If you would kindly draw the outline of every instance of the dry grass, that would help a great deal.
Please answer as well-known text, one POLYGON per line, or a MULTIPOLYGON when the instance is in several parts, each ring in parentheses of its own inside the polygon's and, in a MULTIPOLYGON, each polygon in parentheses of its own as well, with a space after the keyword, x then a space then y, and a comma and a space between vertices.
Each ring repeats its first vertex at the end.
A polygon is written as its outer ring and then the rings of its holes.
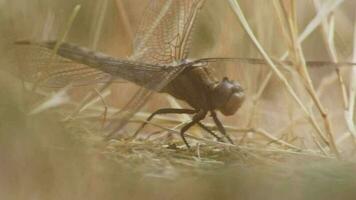
MULTIPOLYGON (((353 199, 356 195, 353 189, 355 185, 355 107, 356 81, 355 68, 310 67, 305 60, 355 61, 354 26, 353 9, 356 5, 352 0, 297 1, 293 0, 216 1, 208 0, 201 14, 194 39, 191 57, 262 57, 269 65, 239 65, 231 63, 218 64, 220 74, 238 80, 246 88, 247 100, 243 107, 234 117, 222 118, 227 130, 237 144, 233 145, 219 142, 198 129, 191 129, 188 138, 194 149, 187 150, 177 134, 180 127, 188 120, 190 116, 158 116, 136 140, 127 139, 152 111, 163 106, 185 107, 184 102, 178 102, 163 95, 155 95, 121 132, 120 139, 107 141, 103 136, 106 132, 103 125, 116 120, 115 114, 127 101, 126 94, 132 94, 136 87, 129 84, 100 85, 77 88, 67 87, 54 92, 41 87, 31 91, 14 75, 18 64, 13 59, 12 42, 19 39, 45 40, 58 37, 60 42, 69 41, 103 51, 118 57, 130 56, 133 35, 144 7, 141 0, 106 1, 45 1, 31 2, 18 0, 3 4, 0 0, 0 30, 3 36, 0 40, 2 57, 1 61, 0 140, 0 195, 6 199, 114 199, 118 198, 143 199, 172 198, 207 199, 226 198, 263 199, 353 199), (292 66, 283 65, 277 60, 291 60, 292 66)), ((207 119, 206 124, 214 130, 213 126, 207 119)), ((23 55, 15 54, 20 61, 23 55)))

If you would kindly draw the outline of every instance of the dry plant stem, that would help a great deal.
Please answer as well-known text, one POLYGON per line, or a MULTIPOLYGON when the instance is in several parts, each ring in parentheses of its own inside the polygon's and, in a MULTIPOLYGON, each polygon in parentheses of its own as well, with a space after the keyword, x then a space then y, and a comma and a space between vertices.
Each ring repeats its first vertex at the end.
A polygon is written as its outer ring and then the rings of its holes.
MULTIPOLYGON (((289 1, 280 0, 281 7, 284 12, 284 18, 281 17, 281 19, 287 18, 287 25, 290 38, 292 42, 292 48, 291 53, 293 53, 292 57, 295 64, 298 68, 300 75, 304 79, 306 89, 310 95, 318 109, 323 119, 325 130, 328 135, 329 139, 328 141, 324 136, 323 140, 326 140, 328 145, 330 142, 330 147, 337 157, 340 157, 335 141, 332 131, 331 122, 329 116, 318 97, 307 69, 305 60, 300 43, 299 44, 297 36, 298 30, 295 15, 289 14, 288 10, 295 10, 295 4, 294 0, 290 0, 289 4, 285 3, 289 1)), ((325 134, 321 134, 322 138, 325 134)), ((309 113, 313 116, 312 112, 309 113)), ((277 11, 278 13, 278 8, 277 11)), ((290 12, 293 13, 295 12, 290 12)))
POLYGON ((94 89, 97 94, 100 98, 104 106, 103 117, 102 124, 102 128, 104 128, 105 122, 106 124, 108 110, 108 106, 105 100, 105 96, 104 98, 103 95, 96 89, 94 89))
MULTIPOLYGON (((244 131, 249 132, 254 132, 256 133, 264 136, 271 140, 271 141, 276 143, 284 147, 287 147, 294 150, 301 151, 303 150, 298 147, 293 145, 292 145, 284 141, 274 137, 273 135, 262 129, 258 128, 259 129, 255 129, 251 128, 253 129, 247 129, 244 131)), ((191 134, 185 134, 186 137, 189 138, 204 142, 208 144, 221 146, 228 147, 237 147, 238 149, 238 145, 227 143, 215 141, 190 135, 191 134)), ((175 130, 167 128, 164 127, 158 124, 150 122, 147 122, 150 124, 157 127, 167 131, 171 132, 180 136, 180 131, 175 130)))
MULTIPOLYGON (((299 43, 301 43, 314 31, 315 31, 318 26, 326 16, 340 5, 343 1, 344 0, 337 0, 335 1, 325 5, 324 9, 319 11, 318 13, 310 22, 303 31, 298 38, 299 43)), ((259 89, 257 94, 255 96, 254 101, 255 99, 257 100, 253 102, 253 106, 257 105, 257 101, 263 93, 267 85, 271 79, 273 73, 269 72, 266 78, 263 83, 259 89)), ((285 60, 288 56, 290 51, 286 51, 280 58, 280 60, 285 60)), ((252 114, 249 119, 247 124, 250 124, 251 119, 253 116, 252 114)), ((243 140, 246 136, 246 133, 242 138, 241 142, 245 141, 243 140)), ((318 144, 316 145, 320 147, 320 143, 316 143, 318 144)), ((320 150, 325 151, 323 147, 322 149, 320 150)), ((314 134, 313 137, 315 137, 314 134)))
MULTIPOLYGON (((334 15, 330 15, 330 23, 325 19, 324 19, 322 24, 323 32, 323 37, 327 47, 328 52, 333 62, 337 63, 338 61, 337 54, 334 42, 335 24, 335 19, 334 15)), ((348 97, 346 87, 342 76, 340 70, 340 68, 336 68, 336 73, 338 78, 342 93, 344 104, 346 111, 349 106, 348 97)), ((314 0, 314 3, 316 8, 320 8, 320 4, 319 0, 314 0)))
POLYGON ((107 14, 108 0, 97 1, 97 7, 99 8, 99 12, 97 14, 95 22, 93 24, 93 32, 91 42, 91 48, 93 49, 97 49, 101 33, 103 25, 103 24, 105 17, 106 12, 107 14))
MULTIPOLYGON (((342 1, 338 0, 330 6, 330 8, 324 12, 319 12, 317 16, 314 18, 306 28, 299 37, 298 40, 300 43, 304 41, 316 28, 320 23, 323 18, 330 12, 338 6, 342 1)), ((256 106, 257 102, 257 101, 263 93, 266 87, 266 86, 271 79, 272 75, 271 71, 267 76, 260 88, 254 99, 253 104, 253 106, 256 106)), ((286 59, 288 55, 288 51, 282 55, 280 59, 282 60, 286 59)), ((251 115, 249 120, 248 121, 248 127, 251 127, 251 119, 252 119, 254 115, 251 115)), ((243 142, 245 137, 246 137, 247 133, 243 136, 241 142, 243 142)), ((317 146, 320 147, 320 143, 317 143, 317 146)), ((320 149, 324 152, 325 152, 324 148, 320 149)), ((313 135, 315 142, 315 136, 313 135)), ((325 137, 324 138, 326 141, 325 137)))
POLYGON ((254 44, 268 64, 268 66, 270 66, 272 70, 282 82, 290 94, 301 108, 304 113, 308 116, 308 120, 310 121, 314 128, 321 137, 323 135, 322 131, 316 121, 314 117, 299 98, 296 93, 291 86, 286 78, 276 66, 271 59, 264 50, 254 35, 241 9, 237 2, 233 0, 229 0, 229 2, 235 13, 239 19, 244 29, 247 33, 254 44))
MULTIPOLYGON (((296 61, 295 55, 290 53, 295 51, 292 39, 293 37, 289 35, 293 34, 293 32, 288 25, 290 23, 291 18, 286 16, 288 15, 283 3, 277 1, 277 0, 273 0, 273 4, 277 14, 279 23, 285 39, 287 40, 287 43, 289 55, 290 56, 292 57, 291 61, 296 61), (282 10, 283 12, 283 13, 281 12, 282 10)), ((289 0, 288 1, 288 3, 292 3, 289 0)), ((291 10, 290 8, 289 11, 291 10)))
MULTIPOLYGON (((70 98, 68 94, 68 90, 71 89, 72 86, 70 85, 65 86, 67 87, 62 88, 58 91, 48 97, 47 100, 46 100, 33 108, 28 114, 31 115, 37 114, 49 109, 52 108, 65 104, 70 102, 70 98)), ((46 96, 48 96, 47 94, 46 96)))
MULTIPOLYGON (((338 63, 338 59, 336 50, 334 42, 335 24, 335 19, 333 13, 331 13, 330 20, 330 24, 327 19, 328 18, 324 18, 322 21, 322 35, 327 48, 328 53, 334 63, 338 63)), ((346 87, 342 76, 340 70, 340 68, 335 68, 341 90, 343 99, 344 107, 347 108, 348 106, 348 100, 346 87)), ((317 10, 320 9, 320 1, 318 0, 313 0, 314 4, 317 10)))
MULTIPOLYGON (((248 120, 246 127, 250 128, 253 127, 253 119, 255 116, 258 103, 269 82, 270 81, 273 74, 272 72, 269 72, 263 81, 259 88, 257 92, 252 99, 252 103, 251 114, 248 120)), ((249 133, 247 131, 243 136, 240 141, 240 144, 243 144, 245 140, 245 139, 249 133)))
MULTIPOLYGON (((341 90, 342 92, 343 99, 345 112, 345 120, 348 128, 350 132, 353 137, 353 143, 354 147, 356 146, 356 142, 355 137, 356 133, 355 126, 352 122, 353 120, 351 117, 351 122, 348 115, 349 109, 349 107, 354 107, 348 103, 350 103, 348 97, 346 86, 344 82, 343 78, 341 74, 340 68, 336 68, 336 72, 341 90)), ((334 62, 338 61, 337 57, 336 50, 334 43, 334 31, 335 33, 334 26, 334 18, 332 15, 331 22, 331 23, 329 27, 330 29, 328 33, 329 33, 328 46, 329 51, 332 58, 334 62)), ((356 78, 351 76, 351 81, 356 78)), ((352 97, 350 96, 350 101, 352 101, 352 97)), ((351 95, 352 90, 351 92, 350 90, 350 95, 351 95)))
POLYGON ((328 86, 332 85, 336 80, 337 82, 337 75, 333 73, 334 74, 332 74, 328 76, 323 78, 320 83, 317 89, 317 94, 319 97, 323 97, 322 96, 326 90, 328 86))
MULTIPOLYGON (((328 36, 329 36, 327 41, 329 42, 327 44, 329 53, 331 55, 333 62, 337 63, 338 61, 336 50, 334 42, 335 24, 335 19, 333 14, 331 17, 331 24, 329 27, 328 36)), ((342 94, 345 110, 348 106, 348 96, 346 86, 343 78, 341 72, 341 68, 338 67, 335 69, 337 74, 340 87, 342 94)))
MULTIPOLYGON (((356 129, 354 116, 354 112, 356 112, 356 107, 355 103, 356 99, 356 68, 355 65, 352 69, 351 74, 351 80, 349 96, 349 102, 348 107, 345 112, 346 119, 348 127, 353 137, 354 145, 356 142, 356 129)), ((354 30, 353 58, 353 62, 356 62, 356 23, 355 21, 354 30)))
MULTIPOLYGON (((48 69, 49 68, 53 65, 53 60, 60 46, 65 40, 73 24, 73 23, 81 8, 81 4, 80 6, 79 4, 75 6, 66 24, 63 32, 59 37, 52 51, 53 53, 49 59, 48 69)), ((43 80, 39 79, 35 81, 33 87, 32 86, 32 91, 36 91, 38 85, 40 81, 42 81, 43 80)))
MULTIPOLYGON (((322 23, 327 16, 335 10, 338 6, 344 2, 344 0, 336 0, 334 1, 330 1, 324 4, 323 5, 319 10, 315 17, 312 19, 303 31, 299 36, 298 38, 298 42, 301 43, 313 32, 315 31, 318 26, 322 23)), ((289 53, 288 51, 281 56, 280 60, 284 60, 288 57, 289 53)), ((318 91, 318 95, 319 97, 322 92, 322 88, 324 85, 325 84, 321 84, 317 91, 318 91)))
POLYGON ((324 155, 328 156, 329 154, 325 149, 320 143, 318 139, 313 135, 311 136, 313 136, 313 140, 314 142, 324 155))
MULTIPOLYGON (((350 132, 353 137, 353 143, 355 147, 356 145, 356 133, 355 126, 353 122, 353 116, 350 116, 350 113, 353 113, 354 104, 355 94, 352 90, 352 82, 356 80, 354 75, 353 77, 351 72, 351 79, 350 94, 349 98, 348 98, 346 86, 340 71, 340 68, 336 68, 336 72, 339 83, 342 93, 343 100, 345 109, 345 118, 347 125, 348 128, 350 132)), ((338 60, 335 46, 334 42, 335 24, 335 19, 333 15, 330 18, 330 25, 326 19, 324 19, 322 24, 323 30, 323 37, 327 47, 328 52, 333 61, 334 62, 338 62, 338 60)), ((356 28, 354 28, 354 56, 353 61, 355 61, 356 55, 356 40, 356 28)), ((314 0, 314 4, 317 9, 321 8, 320 7, 320 1, 318 0, 314 0)), ((355 69, 355 67, 353 67, 353 72, 355 69)))
MULTIPOLYGON (((245 134, 248 133, 256 133, 254 134, 260 135, 272 142, 274 142, 291 148, 297 150, 301 150, 300 148, 296 146, 282 140, 280 140, 269 133, 265 130, 260 128, 257 129, 253 128, 239 128, 227 126, 224 126, 225 129, 231 131, 236 132, 240 132, 245 134)), ((141 123, 145 122, 148 124, 155 125, 153 126, 158 126, 158 124, 150 121, 138 120, 131 120, 131 122, 136 122, 141 123)), ((186 123, 184 122, 183 122, 175 120, 175 122, 180 123, 171 129, 165 128, 162 129, 166 130, 173 130, 180 127, 186 123)), ((209 124, 204 124, 208 127, 211 128, 215 125, 209 124)), ((156 120, 157 121, 157 119, 160 117, 157 117, 156 120)), ((164 124, 165 122, 163 121, 162 123, 164 124)), ((163 119, 162 117, 161 121, 163 119)), ((159 126, 159 127, 163 127, 161 126, 159 126)))
MULTIPOLYGON (((252 101, 252 106, 249 112, 250 113, 247 124, 245 127, 250 128, 254 126, 253 124, 254 120, 253 120, 256 114, 257 104, 258 103, 255 99, 254 97, 252 101)), ((246 141, 247 136, 252 132, 245 132, 240 140, 238 144, 241 145, 245 143, 246 141)))
MULTIPOLYGON (((301 43, 321 24, 323 19, 325 18, 342 3, 345 1, 343 0, 335 0, 325 4, 324 5, 317 14, 309 23, 304 30, 300 35, 298 39, 298 42, 301 43)), ((284 53, 281 60, 283 60, 287 58, 289 54, 288 50, 287 52, 284 53)))
MULTIPOLYGON (((356 133, 355 126, 353 122, 353 117, 349 118, 351 117, 347 114, 351 112, 350 111, 351 106, 353 109, 353 105, 350 105, 350 102, 356 97, 352 98, 352 85, 350 88, 350 96, 348 100, 348 98, 347 91, 345 83, 341 74, 340 68, 336 68, 336 72, 339 83, 341 89, 345 111, 345 118, 347 126, 350 132, 353 137, 353 143, 355 147, 356 145, 356 133)), ((325 19, 324 19, 322 24, 323 30, 323 37, 327 47, 328 52, 333 61, 334 62, 338 62, 338 60, 334 41, 335 25, 335 18, 333 14, 330 18, 330 23, 325 19)), ((317 9, 321 8, 320 7, 320 3, 319 0, 314 0, 314 4, 317 9)), ((352 72, 351 74, 351 82, 353 82, 355 78, 352 78, 352 72)), ((354 52, 355 50, 355 40, 354 42, 354 52)), ((356 37, 354 35, 354 41, 356 37)))
POLYGON ((292 101, 288 101, 289 95, 285 92, 283 93, 288 104, 287 107, 289 108, 288 111, 288 116, 290 123, 291 121, 291 125, 290 127, 286 133, 285 135, 287 136, 287 140, 286 140, 287 142, 289 138, 293 138, 294 141, 294 138, 298 138, 297 137, 295 134, 295 125, 294 121, 295 123, 294 117, 295 113, 294 112, 294 105, 292 101))
POLYGON ((294 145, 288 143, 273 136, 273 135, 269 133, 265 130, 260 128, 256 129, 251 129, 250 131, 264 136, 271 140, 270 142, 278 143, 279 144, 283 147, 287 147, 295 150, 302 151, 302 149, 294 145))
POLYGON ((339 146, 340 145, 351 136, 353 135, 349 133, 351 132, 346 132, 342 134, 341 135, 337 140, 336 142, 339 146))
MULTIPOLYGON (((84 110, 86 109, 82 109, 88 107, 87 104, 89 104, 93 99, 97 97, 97 93, 95 92, 91 92, 87 94, 80 103, 74 110, 73 112, 72 112, 64 118, 64 121, 67 121, 75 118, 78 114, 84 110)), ((100 93, 101 93, 109 87, 112 83, 112 81, 109 81, 103 86, 98 89, 95 89, 100 93)))
POLYGON ((125 29, 128 36, 128 40, 131 41, 133 41, 133 33, 128 17, 126 10, 122 1, 123 0, 116 0, 116 3, 120 18, 123 24, 125 29))
MULTIPOLYGON (((326 16, 340 5, 343 1, 344 0, 337 0, 334 2, 330 3, 331 5, 326 9, 320 10, 316 16, 310 22, 299 36, 298 38, 298 42, 301 43, 313 32, 314 32, 321 22, 326 16)), ((288 57, 289 53, 289 51, 286 51, 280 58, 280 60, 284 60, 288 57)), ((268 83, 272 77, 271 74, 268 74, 267 78, 265 81, 268 83)), ((261 87, 259 93, 262 94, 265 88, 261 87)))
POLYGON ((53 51, 54 51, 54 54, 56 54, 60 46, 65 40, 73 24, 73 23, 81 8, 81 5, 76 5, 73 10, 69 19, 66 25, 63 33, 59 38, 59 39, 56 44, 53 51))
MULTIPOLYGON (((326 150, 325 147, 323 147, 320 143, 320 142, 315 134, 311 133, 310 136, 311 134, 312 139, 315 144, 325 156, 329 156, 329 154, 326 150)), ((280 130, 276 132, 281 133, 282 133, 286 131, 288 131, 288 129, 291 129, 298 121, 303 120, 304 120, 304 117, 300 117, 296 119, 289 124, 285 127, 284 127, 280 130)))
POLYGON ((266 152, 279 153, 295 155, 306 156, 320 158, 329 159, 333 159, 333 157, 324 155, 321 155, 317 152, 311 152, 306 153, 304 150, 304 152, 292 151, 288 150, 284 150, 264 149, 260 149, 256 148, 246 147, 241 146, 240 149, 251 151, 262 152, 266 152))
MULTIPOLYGON (((111 85, 112 81, 111 79, 109 82, 105 83, 105 85, 101 87, 100 88, 97 92, 92 92, 94 91, 89 92, 83 99, 79 105, 75 108, 73 112, 68 115, 64 120, 65 121, 69 120, 73 118, 81 112, 87 107, 86 105, 88 104, 101 93, 105 90, 111 85)), ((95 24, 94 32, 93 37, 91 44, 92 49, 96 49, 98 45, 98 42, 100 38, 101 32, 105 14, 106 13, 107 5, 108 4, 107 0, 106 0, 99 2, 101 8, 99 12, 97 17, 98 19, 95 24)))
MULTIPOLYGON (((91 101, 86 104, 80 111, 81 112, 87 109, 92 108, 92 106, 96 104, 99 101, 104 99, 112 93, 108 90, 105 91, 101 93, 95 88, 92 90, 95 91, 98 95, 98 97, 97 97, 91 101)), ((100 108, 96 109, 99 110, 100 110, 100 108)), ((77 104, 76 106, 78 106, 77 104)))

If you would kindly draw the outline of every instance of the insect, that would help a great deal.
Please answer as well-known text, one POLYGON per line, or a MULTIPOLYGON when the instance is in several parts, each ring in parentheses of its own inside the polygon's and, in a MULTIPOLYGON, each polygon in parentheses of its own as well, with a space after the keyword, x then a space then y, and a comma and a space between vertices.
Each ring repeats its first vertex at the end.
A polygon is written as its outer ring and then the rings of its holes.
MULTIPOLYGON (((16 44, 38 47, 38 51, 44 52, 42 61, 47 63, 39 63, 34 73, 30 73, 37 82, 52 85, 64 85, 71 82, 75 84, 86 84, 86 80, 92 81, 107 81, 118 78, 132 82, 142 87, 122 110, 122 117, 115 130, 122 128, 128 121, 145 103, 154 92, 167 93, 178 99, 185 101, 190 105, 192 109, 181 109, 165 108, 155 111, 148 117, 147 121, 151 120, 158 114, 193 114, 192 120, 180 129, 180 135, 186 146, 191 148, 185 137, 186 131, 194 125, 199 126, 219 140, 223 139, 201 122, 209 113, 219 131, 230 143, 234 142, 226 132, 217 115, 217 110, 227 116, 235 114, 244 102, 245 92, 240 84, 226 77, 221 80, 215 77, 211 70, 207 66, 212 62, 234 60, 227 58, 205 58, 193 60, 188 60, 188 55, 191 44, 191 38, 198 14, 206 0, 151 0, 142 21, 134 41, 134 52, 130 59, 126 60, 112 57, 77 45, 66 43, 59 44, 56 59, 50 59, 53 49, 57 45, 57 41, 38 42, 40 43, 23 41, 16 44)), ((135 135, 148 123, 144 122, 140 127, 135 135)), ((109 136, 115 135, 114 130, 109 136)))

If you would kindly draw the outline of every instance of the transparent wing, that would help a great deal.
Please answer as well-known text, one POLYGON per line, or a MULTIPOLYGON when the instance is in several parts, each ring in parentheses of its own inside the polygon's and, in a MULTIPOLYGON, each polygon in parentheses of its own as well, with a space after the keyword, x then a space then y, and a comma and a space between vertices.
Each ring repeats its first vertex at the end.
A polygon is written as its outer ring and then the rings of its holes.
POLYGON ((151 0, 146 10, 139 28, 136 34, 134 45, 134 54, 132 59, 154 64, 170 64, 174 62, 179 62, 187 58, 189 49, 191 42, 191 38, 192 30, 194 27, 196 17, 205 0, 151 0))
MULTIPOLYGON (((150 89, 158 91, 162 89, 183 70, 183 68, 175 67, 171 63, 178 63, 187 58, 191 41, 191 34, 199 11, 205 0, 151 0, 147 8, 135 37, 134 46, 134 53, 131 59, 137 61, 151 64, 166 65, 171 65, 172 70, 170 70, 155 77, 155 81, 148 84, 150 89)), ((121 116, 118 125, 113 129, 110 135, 114 135, 116 131, 123 127, 127 122, 144 104, 152 94, 153 92, 142 87, 134 96, 124 108, 119 112, 124 115, 121 116)))
POLYGON ((60 86, 67 84, 80 84, 98 82, 104 82, 111 79, 126 80, 147 88, 153 90, 159 90, 155 85, 160 85, 163 79, 167 79, 166 75, 170 74, 174 70, 173 67, 161 65, 155 65, 120 59, 98 52, 93 51, 87 48, 67 43, 62 43, 56 53, 52 50, 57 42, 44 42, 40 43, 24 41, 16 43, 22 47, 18 49, 22 52, 17 51, 17 55, 22 55, 20 69, 21 73, 25 79, 38 84, 47 86, 51 85, 60 86))
POLYGON ((106 127, 110 131, 108 135, 110 137, 116 137, 119 130, 123 128, 134 115, 137 112, 144 106, 147 101, 153 94, 154 90, 159 91, 163 89, 167 84, 177 76, 178 76, 180 72, 185 69, 182 67, 172 67, 171 70, 167 71, 156 76, 154 80, 145 87, 140 88, 135 94, 122 109, 117 113, 113 115, 118 117, 114 120, 106 127), (155 90, 146 89, 146 88, 151 88, 155 90), (159 80, 159 82, 156 81, 159 80))
MULTIPOLYGON (((74 61, 54 54, 53 50, 36 45, 22 45, 20 46, 16 45, 13 50, 13 54, 16 60, 19 64, 18 72, 22 78, 26 81, 34 83, 39 86, 52 87, 56 88, 59 87, 63 87, 69 84, 76 86, 88 85, 89 84, 103 83, 111 80, 111 75, 102 71, 74 61)), ((116 80, 120 82, 124 80, 116 80)))
POLYGON ((27 45, 22 49, 31 48, 39 48, 36 50, 31 50, 35 55, 28 54, 31 61, 25 61, 26 68, 21 70, 26 78, 50 85, 62 86, 68 83, 78 83, 82 84, 86 81, 93 82, 110 80, 112 78, 122 78, 143 86, 118 114, 118 120, 110 124, 112 133, 116 133, 116 130, 121 129, 128 121, 145 103, 152 94, 152 91, 160 91, 185 68, 172 64, 181 61, 186 58, 189 50, 192 29, 198 12, 204 1, 205 0, 151 0, 147 9, 144 19, 135 39, 135 47, 134 54, 130 61, 120 60, 73 45, 67 44, 62 44, 58 50, 57 55, 53 55, 53 50, 54 42, 40 43, 40 45, 27 45))

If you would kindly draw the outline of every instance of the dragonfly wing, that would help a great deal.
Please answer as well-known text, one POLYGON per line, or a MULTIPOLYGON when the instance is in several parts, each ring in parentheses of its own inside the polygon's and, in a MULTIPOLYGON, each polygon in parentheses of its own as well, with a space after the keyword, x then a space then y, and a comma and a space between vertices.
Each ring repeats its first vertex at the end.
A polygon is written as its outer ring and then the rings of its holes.
POLYGON ((191 42, 191 34, 199 11, 205 1, 206 0, 151 0, 146 10, 141 23, 136 34, 134 45, 134 53, 132 59, 146 62, 154 64, 170 64, 174 62, 179 62, 187 58, 189 49, 191 42))
POLYGON ((131 58, 133 60, 151 64, 154 65, 171 65, 170 70, 155 76, 153 80, 144 88, 140 89, 120 112, 122 116, 117 124, 111 133, 113 135, 126 124, 129 119, 142 107, 152 94, 151 90, 160 91, 184 69, 179 67, 174 67, 173 63, 178 63, 187 58, 191 41, 192 30, 196 21, 196 17, 205 0, 151 0, 146 10, 134 40, 134 52, 131 58))
POLYGON ((61 86, 70 83, 74 83, 78 84, 87 82, 91 83, 95 81, 106 81, 113 79, 126 80, 137 84, 151 90, 155 90, 159 91, 159 87, 154 85, 161 85, 162 79, 169 79, 167 75, 179 70, 174 69, 174 66, 155 65, 120 59, 115 58, 102 53, 96 52, 86 48, 67 43, 62 43, 55 54, 53 50, 56 42, 43 42, 39 43, 33 42, 18 42, 19 45, 22 45, 20 49, 25 58, 20 60, 24 63, 20 69, 25 79, 30 81, 35 82, 39 85, 50 85, 61 86))
POLYGON ((150 97, 154 94, 154 90, 159 91, 163 89, 171 80, 178 76, 180 72, 185 69, 182 67, 173 67, 169 69, 171 70, 165 72, 158 75, 144 87, 141 87, 122 109, 117 113, 113 115, 117 118, 111 122, 108 126, 109 131, 109 137, 116 137, 119 130, 121 130, 129 121, 134 115, 137 112, 143 107, 150 97))
MULTIPOLYGON (((24 45, 18 46, 16 45, 13 50, 13 54, 16 58, 16 61, 19 63, 18 72, 22 78, 26 81, 34 83, 38 86, 41 86, 55 88, 63 87, 69 84, 76 86, 80 86, 99 83, 104 83, 111 80, 112 76, 108 73, 102 71, 88 66, 61 56, 54 54, 53 50, 37 45, 24 45)), ((120 82, 124 80, 116 80, 120 82)))
MULTIPOLYGON (((135 44, 134 53, 130 61, 124 61, 117 59, 101 59, 103 56, 96 56, 93 52, 79 51, 77 47, 65 44, 61 46, 57 53, 61 56, 55 55, 51 49, 54 46, 48 48, 48 43, 40 45, 38 51, 32 51, 40 55, 30 56, 30 58, 39 58, 41 59, 26 63, 32 63, 35 65, 25 70, 32 69, 25 76, 46 84, 51 83, 55 85, 62 85, 68 82, 82 82, 88 78, 95 81, 113 77, 116 78, 120 77, 133 82, 139 85, 143 86, 120 112, 117 128, 122 128, 134 114, 144 105, 148 98, 152 95, 152 91, 159 91, 162 89, 184 69, 173 63, 178 63, 187 58, 192 31, 198 11, 203 4, 205 0, 151 0, 147 9, 145 16, 137 33, 135 44)), ((28 48, 32 48, 35 46, 29 45, 28 48)))

